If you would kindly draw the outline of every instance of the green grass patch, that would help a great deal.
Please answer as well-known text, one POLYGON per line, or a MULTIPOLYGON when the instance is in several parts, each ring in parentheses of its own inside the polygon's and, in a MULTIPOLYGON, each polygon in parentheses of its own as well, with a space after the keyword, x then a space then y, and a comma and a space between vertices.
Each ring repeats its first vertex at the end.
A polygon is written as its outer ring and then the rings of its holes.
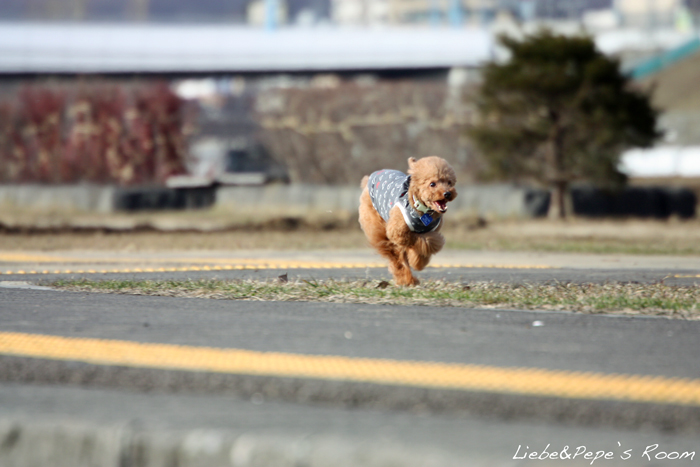
POLYGON ((688 319, 700 319, 700 287, 658 284, 576 284, 520 285, 493 283, 474 283, 464 284, 440 281, 427 281, 417 287, 395 287, 383 281, 305 281, 293 282, 207 279, 203 280, 175 280, 153 281, 117 280, 95 281, 86 280, 53 282, 52 286, 63 290, 182 297, 195 297, 215 299, 285 301, 310 301, 346 303, 440 306, 556 310, 590 313, 608 313, 638 315, 652 315, 688 319))

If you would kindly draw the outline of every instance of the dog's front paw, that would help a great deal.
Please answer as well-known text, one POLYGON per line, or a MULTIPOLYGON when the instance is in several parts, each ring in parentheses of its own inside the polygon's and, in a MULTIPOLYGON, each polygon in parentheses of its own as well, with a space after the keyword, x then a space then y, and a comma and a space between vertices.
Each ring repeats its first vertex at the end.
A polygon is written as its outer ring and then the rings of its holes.
POLYGON ((397 286, 416 286, 420 284, 420 281, 416 278, 414 276, 410 275, 410 277, 407 277, 395 278, 395 282, 397 286))

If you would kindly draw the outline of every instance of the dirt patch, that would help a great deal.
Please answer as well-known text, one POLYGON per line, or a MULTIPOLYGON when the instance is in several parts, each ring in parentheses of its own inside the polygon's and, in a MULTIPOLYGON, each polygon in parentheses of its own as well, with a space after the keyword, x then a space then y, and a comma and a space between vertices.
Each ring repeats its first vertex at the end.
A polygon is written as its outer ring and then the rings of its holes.
POLYGON ((2 250, 38 250, 42 251, 65 250, 159 251, 164 250, 244 250, 248 249, 303 250, 335 248, 354 248, 366 246, 362 232, 358 230, 354 231, 347 230, 326 232, 322 231, 257 231, 195 232, 158 232, 154 231, 114 232, 95 231, 43 233, 0 233, 0 243, 2 250))

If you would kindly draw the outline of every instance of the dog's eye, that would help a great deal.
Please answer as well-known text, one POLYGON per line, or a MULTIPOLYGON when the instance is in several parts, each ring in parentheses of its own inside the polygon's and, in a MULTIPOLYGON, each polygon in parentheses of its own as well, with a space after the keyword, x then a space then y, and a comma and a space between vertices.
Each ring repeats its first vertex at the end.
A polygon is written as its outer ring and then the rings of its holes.
POLYGON ((431 182, 430 185, 430 187, 435 187, 436 185, 436 183, 435 182, 431 182))

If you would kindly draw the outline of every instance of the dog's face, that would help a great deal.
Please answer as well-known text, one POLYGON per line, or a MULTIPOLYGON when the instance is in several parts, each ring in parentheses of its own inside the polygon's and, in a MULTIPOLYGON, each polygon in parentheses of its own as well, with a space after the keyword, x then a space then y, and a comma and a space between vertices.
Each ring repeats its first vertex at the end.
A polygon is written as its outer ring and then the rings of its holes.
MULTIPOLYGON (((411 175, 410 194, 413 195, 421 202, 430 209, 441 214, 447 212, 447 203, 453 200, 457 197, 457 192, 455 188, 456 176, 454 169, 443 159, 436 156, 431 156, 417 160, 414 158, 408 158, 409 169, 407 174, 411 175)), ((408 200, 413 203, 412 199, 408 200)))

